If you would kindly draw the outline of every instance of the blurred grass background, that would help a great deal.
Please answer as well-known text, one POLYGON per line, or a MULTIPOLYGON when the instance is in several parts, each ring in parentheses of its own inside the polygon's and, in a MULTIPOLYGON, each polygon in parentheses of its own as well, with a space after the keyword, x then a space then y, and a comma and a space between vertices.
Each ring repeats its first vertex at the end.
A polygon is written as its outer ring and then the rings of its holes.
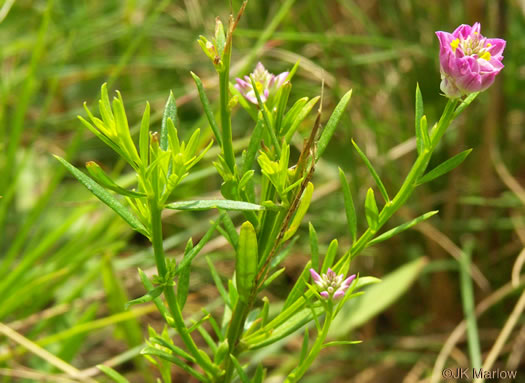
MULTIPOLYGON (((496 367, 520 370, 524 380, 525 319, 516 304, 524 285, 519 273, 525 257, 524 185, 525 49, 525 4, 518 0, 416 1, 344 0, 250 1, 234 38, 233 74, 246 74, 259 59, 274 74, 290 68, 299 58, 302 64, 293 82, 292 100, 319 95, 322 79, 325 83, 324 120, 346 90, 354 88, 351 104, 315 174, 316 194, 307 217, 315 226, 320 238, 321 253, 336 236, 344 249, 349 243, 337 173, 339 165, 349 177, 354 198, 362 205, 366 191, 373 181, 349 143, 353 137, 370 157, 389 191, 397 191, 414 158, 414 89, 419 81, 429 122, 437 120, 446 101, 439 93, 438 45, 435 30, 452 31, 459 24, 481 21, 484 36, 506 38, 505 68, 491 89, 480 96, 447 134, 430 167, 471 146, 475 150, 458 169, 420 188, 388 227, 438 208, 441 214, 395 238, 366 250, 351 267, 362 275, 393 276, 388 289, 379 290, 375 302, 383 312, 360 311, 364 324, 347 312, 334 336, 365 340, 360 345, 327 351, 305 382, 427 382, 446 338, 463 318, 458 260, 467 252, 473 257, 474 303, 485 310, 478 323, 483 360, 487 356, 512 312, 516 320, 497 355, 496 367)), ((153 120, 158 125, 170 89, 176 96, 184 136, 199 126, 211 137, 189 71, 197 73, 204 80, 209 98, 215 101, 217 81, 211 66, 195 41, 200 34, 211 35, 216 15, 225 20, 231 8, 228 1, 198 0, 131 1, 3 0, 0 4, 0 288, 0 369, 1 381, 44 381, 61 370, 42 350, 53 353, 85 378, 70 381, 105 381, 94 366, 99 363, 111 365, 134 382, 151 382, 154 373, 138 353, 145 337, 147 324, 159 327, 161 323, 150 304, 124 311, 126 299, 143 294, 136 267, 153 272, 153 259, 145 241, 97 201, 52 158, 51 153, 65 155, 78 166, 95 159, 124 183, 132 183, 128 169, 112 152, 80 125, 75 116, 84 114, 82 103, 95 104, 102 82, 122 92, 135 133, 146 99, 152 104, 153 120), (21 345, 12 330, 29 342, 21 345)), ((189 235, 198 241, 214 213, 166 215, 166 248, 178 258, 189 235)), ((211 163, 217 151, 215 147, 176 193, 182 200, 219 194, 220 181, 211 163)), ((192 289, 186 315, 200 315, 199 305, 215 310, 219 300, 203 256, 193 264, 192 289)), ((308 229, 305 225, 286 265, 287 271, 267 294, 276 303, 302 270, 308 256, 308 229)), ((268 355, 260 354, 275 380, 294 364, 293 353, 300 348, 301 335, 272 349, 268 355)), ((231 254, 225 242, 218 239, 205 248, 225 278, 231 273, 231 254)), ((242 110, 234 112, 234 139, 239 150, 245 146, 253 125, 242 110)), ((464 335, 448 352, 447 366, 470 366, 464 335)), ((306 135, 314 121, 304 121, 300 131, 306 135)), ((174 381, 189 381, 180 371, 174 371, 174 381)))

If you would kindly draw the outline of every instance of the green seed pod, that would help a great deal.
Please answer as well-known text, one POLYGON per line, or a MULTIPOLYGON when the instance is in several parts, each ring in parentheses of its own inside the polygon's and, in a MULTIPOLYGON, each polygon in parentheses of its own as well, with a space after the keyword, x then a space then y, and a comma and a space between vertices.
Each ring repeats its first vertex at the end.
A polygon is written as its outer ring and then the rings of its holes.
POLYGON ((237 252, 236 267, 236 283, 240 299, 245 303, 249 299, 256 275, 258 258, 258 250, 256 234, 253 225, 249 222, 245 222, 241 227, 237 252))

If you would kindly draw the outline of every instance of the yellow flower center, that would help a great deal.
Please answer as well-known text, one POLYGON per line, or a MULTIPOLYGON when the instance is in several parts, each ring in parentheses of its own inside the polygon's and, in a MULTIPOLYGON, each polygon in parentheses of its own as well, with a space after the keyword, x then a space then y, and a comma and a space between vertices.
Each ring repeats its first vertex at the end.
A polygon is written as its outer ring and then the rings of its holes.
POLYGON ((459 38, 458 38, 454 40, 450 43, 450 45, 452 48, 455 54, 455 52, 460 42, 459 38))

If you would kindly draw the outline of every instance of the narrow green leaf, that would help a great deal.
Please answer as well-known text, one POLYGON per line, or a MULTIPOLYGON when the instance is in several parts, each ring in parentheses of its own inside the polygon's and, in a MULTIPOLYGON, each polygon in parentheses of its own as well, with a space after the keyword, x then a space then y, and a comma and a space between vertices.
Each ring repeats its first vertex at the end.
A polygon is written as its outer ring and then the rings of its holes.
POLYGON ((112 379, 117 383, 131 383, 126 378, 116 371, 110 367, 108 366, 98 364, 96 367, 105 374, 112 379))
POLYGON ((288 112, 285 117, 282 126, 282 135, 285 135, 285 141, 289 144, 300 123, 306 118, 320 98, 321 97, 317 96, 310 100, 306 97, 298 100, 292 107, 288 112))
POLYGON ((258 103, 259 108, 264 120, 264 124, 270 136, 272 143, 276 150, 278 155, 280 155, 281 147, 277 138, 274 126, 273 125, 266 105, 262 102, 256 83, 252 75, 250 77, 251 84, 258 103))
POLYGON ((473 149, 468 149, 458 154, 447 160, 430 171, 418 180, 417 184, 420 185, 424 183, 428 182, 449 172, 461 164, 466 158, 470 153, 473 149))
POLYGON ((207 118, 210 126, 213 132, 218 143, 222 148, 222 139, 221 134, 215 119, 214 114, 212 110, 208 99, 205 92, 202 82, 198 76, 194 73, 190 72, 196 84, 200 100, 207 118))
POLYGON ((357 239, 357 219, 351 191, 343 170, 339 167, 339 173, 341 185, 343 193, 346 217, 351 239, 354 243, 357 239))
POLYGON ((239 240, 239 244, 236 255, 236 284, 241 301, 247 302, 251 293, 257 271, 258 252, 256 232, 253 226, 250 222, 246 222, 241 226, 239 240))
POLYGON ((283 311, 294 303, 298 298, 302 296, 305 290, 306 285, 306 281, 310 275, 309 269, 310 270, 312 264, 311 261, 308 261, 303 270, 301 274, 292 288, 287 297, 283 307, 283 311))
POLYGON ((264 130, 263 129, 264 123, 262 119, 258 119, 253 132, 250 138, 249 144, 244 156, 242 168, 242 173, 243 175, 247 172, 252 169, 254 164, 257 152, 260 146, 264 130))
POLYGON ((144 197, 146 196, 146 194, 128 190, 121 187, 114 182, 104 171, 98 164, 92 161, 86 162, 86 167, 88 171, 94 180, 104 187, 113 191, 121 195, 137 198, 144 197))
POLYGON ((433 216, 438 213, 437 209, 436 211, 432 211, 424 214, 410 221, 396 227, 380 235, 369 242, 368 242, 367 246, 371 246, 384 241, 400 233, 433 216))
POLYGON ((211 238, 216 228, 221 222, 223 218, 226 213, 222 213, 215 222, 213 222, 211 226, 199 242, 189 253, 187 257, 184 257, 182 261, 178 265, 176 275, 185 267, 192 262, 194 258, 198 255, 204 246, 211 238))
POLYGON ((317 162, 324 152, 330 140, 333 135, 338 124, 351 98, 352 90, 349 90, 342 98, 337 105, 334 110, 328 122, 325 127, 317 144, 316 160, 317 162))
POLYGON ((266 288, 276 279, 284 272, 286 268, 284 267, 275 272, 266 279, 260 289, 261 291, 266 288))
POLYGON ((147 101, 146 105, 141 122, 140 132, 139 137, 139 148, 141 161, 144 169, 149 165, 149 138, 150 116, 150 105, 147 101))
POLYGON ((305 327, 303 341, 300 354, 299 361, 299 365, 303 363, 304 359, 305 360, 308 353, 309 338, 309 334, 308 327, 305 327))
POLYGON ((423 143, 423 147, 427 149, 431 149, 431 141, 428 129, 428 124, 426 116, 425 115, 421 118, 420 123, 421 135, 423 143))
POLYGON ((378 208, 376 204, 374 193, 373 189, 369 188, 367 192, 365 203, 365 213, 368 224, 371 229, 374 230, 377 228, 378 222, 378 208))
POLYGON ((337 253, 338 247, 338 243, 337 239, 333 239, 328 248, 327 252, 323 261, 323 265, 321 271, 322 273, 326 273, 328 269, 329 268, 333 266, 337 253))
POLYGON ((291 250, 293 247, 298 238, 299 237, 295 237, 288 243, 284 249, 280 251, 277 255, 273 257, 270 263, 270 269, 272 269, 282 263, 291 252, 291 250))
POLYGON ((78 180, 92 193, 105 204, 113 210, 131 226, 135 230, 148 237, 150 237, 148 230, 140 222, 129 210, 117 200, 113 196, 97 183, 78 169, 61 157, 55 155, 55 158, 63 164, 66 168, 78 180))
POLYGON ((279 97, 277 110, 277 114, 275 115, 274 128, 278 135, 280 133, 284 114, 287 104, 292 85, 290 82, 285 82, 281 88, 279 92, 279 97))
POLYGON ((425 147, 423 139, 421 125, 421 120, 423 116, 424 112, 423 100, 422 95, 420 91, 419 84, 416 85, 415 100, 415 126, 417 145, 417 150, 420 154, 425 147))
POLYGON ((115 124, 119 141, 120 139, 122 149, 126 151, 132 160, 129 165, 133 166, 136 170, 136 164, 140 164, 140 159, 136 148, 131 136, 130 132, 127 118, 121 94, 117 90, 117 97, 113 99, 113 109, 115 117, 115 124))
POLYGON ((242 383, 251 383, 249 378, 237 359, 235 357, 233 354, 230 354, 230 357, 234 365, 238 375, 242 383))
POLYGON ((173 203, 166 205, 166 208, 177 210, 181 210, 200 211, 212 209, 214 208, 226 210, 247 211, 257 211, 264 210, 263 206, 247 202, 230 200, 195 200, 193 201, 182 201, 173 203))
MULTIPOLYGON (((188 263, 184 268, 180 270, 177 282, 177 301, 179 306, 182 310, 186 302, 187 297, 189 292, 190 276, 191 272, 191 263, 188 263)), ((192 249, 192 247, 184 251, 184 257, 188 256, 192 249)))
POLYGON ((388 194, 379 176, 373 167, 371 163, 365 154, 361 150, 352 138, 352 143, 361 158, 365 163, 365 164, 370 172, 376 183, 384 199, 387 204, 390 200, 388 194))
POLYGON ((182 357, 186 359, 191 363, 195 363, 195 358, 179 347, 175 345, 170 341, 172 340, 167 340, 158 335, 150 338, 151 342, 155 344, 157 344, 170 350, 176 355, 182 357))
POLYGON ((208 264, 212 278, 213 279, 218 291, 226 305, 230 307, 230 308, 234 308, 231 304, 229 295, 225 289, 220 277, 213 263, 210 258, 207 256, 205 258, 208 264))
POLYGON ((285 241, 292 237, 298 229, 310 205, 311 199, 313 194, 314 188, 313 183, 309 182, 304 191, 300 199, 299 205, 290 225, 288 229, 285 233, 283 237, 283 241, 285 241))
POLYGON ((177 109, 174 96, 171 90, 168 99, 165 106, 164 113, 162 118, 160 135, 160 139, 159 143, 161 150, 166 151, 168 148, 168 143, 169 138, 168 134, 167 121, 169 117, 177 128, 178 125, 177 114, 177 109))
POLYGON ((164 289, 164 286, 158 286, 149 291, 144 295, 138 298, 131 300, 126 303, 125 307, 126 311, 130 306, 137 304, 140 304, 150 302, 159 297, 162 293, 164 289))
POLYGON ((256 371, 253 379, 253 383, 263 383, 265 376, 265 371, 262 366, 263 365, 259 364, 256 369, 256 371))
POLYGON ((319 254, 318 239, 317 234, 314 227, 310 221, 309 224, 309 233, 310 249, 311 253, 312 267, 316 270, 318 270, 320 265, 319 254))
MULTIPOLYGON (((173 327, 174 321, 166 306, 160 297, 158 297, 153 299, 153 301, 162 316, 168 324, 173 327)), ((146 290, 147 291, 151 291, 155 289, 154 285, 153 285, 146 274, 142 269, 138 268, 138 273, 141 280, 146 290)))

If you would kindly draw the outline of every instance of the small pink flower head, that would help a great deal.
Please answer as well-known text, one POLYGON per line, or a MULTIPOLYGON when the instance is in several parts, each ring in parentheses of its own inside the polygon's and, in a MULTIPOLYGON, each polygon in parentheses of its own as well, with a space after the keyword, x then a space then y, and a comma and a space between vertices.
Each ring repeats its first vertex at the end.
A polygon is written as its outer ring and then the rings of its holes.
MULTIPOLYGON (((256 66, 255 70, 251 74, 257 87, 258 92, 263 103, 267 101, 271 94, 275 93, 285 82, 289 72, 284 72, 277 75, 268 72, 265 68, 262 63, 259 62, 256 66)), ((235 88, 250 102, 257 105, 258 103, 250 78, 250 76, 244 76, 244 80, 240 78, 236 78, 235 88)))
POLYGON ((503 69, 502 54, 506 44, 505 40, 496 38, 490 39, 483 37, 480 33, 480 24, 476 23, 472 26, 462 24, 452 34, 440 31, 436 32, 440 45, 440 68, 442 80, 441 85, 442 92, 449 98, 457 98, 470 93, 483 91, 492 85, 496 76, 503 69))
POLYGON ((344 296, 344 295, 354 279, 357 278, 355 274, 348 277, 349 278, 344 279, 344 274, 337 275, 337 274, 329 268, 328 269, 326 274, 319 275, 314 269, 310 269, 310 273, 314 282, 319 286, 321 290, 320 294, 323 298, 337 300, 344 296))

